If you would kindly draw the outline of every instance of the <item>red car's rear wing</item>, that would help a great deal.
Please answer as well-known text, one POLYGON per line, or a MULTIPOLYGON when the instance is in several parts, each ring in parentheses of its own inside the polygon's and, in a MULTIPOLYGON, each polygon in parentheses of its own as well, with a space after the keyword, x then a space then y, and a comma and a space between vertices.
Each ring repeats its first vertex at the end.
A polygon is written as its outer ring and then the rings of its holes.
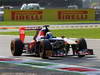
MULTIPOLYGON (((38 31, 42 29, 42 27, 45 27, 48 31, 47 27, 50 25, 46 25, 44 26, 32 26, 28 27, 30 26, 25 27, 27 26, 20 27, 16 27, 18 26, 14 27, 13 26, 11 27, 0 27, 0 29, 19 29, 19 35, 20 33, 19 37, 20 35, 20 41, 21 39, 24 43, 25 35, 25 31, 30 30, 38 30, 38 31)), ((40 34, 39 32, 39 35, 43 35, 45 34, 41 32, 40 34)))
POLYGON ((20 41, 21 39, 23 43, 24 42, 25 36, 25 31, 28 30, 40 30, 42 28, 40 27, 21 27, 19 28, 20 36, 20 41))

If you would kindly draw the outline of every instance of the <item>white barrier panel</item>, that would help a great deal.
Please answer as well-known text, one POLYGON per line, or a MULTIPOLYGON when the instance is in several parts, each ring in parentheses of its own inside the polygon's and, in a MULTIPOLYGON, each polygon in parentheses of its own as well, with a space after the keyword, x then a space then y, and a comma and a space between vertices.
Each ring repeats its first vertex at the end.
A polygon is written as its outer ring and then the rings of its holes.
POLYGON ((98 24, 94 24, 96 25, 92 24, 87 25, 89 24, 81 24, 75 25, 69 24, 71 25, 50 25, 50 29, 71 29, 84 28, 100 28, 100 25, 98 24))
MULTIPOLYGON (((98 24, 69 24, 65 25, 50 25, 49 29, 74 29, 87 28, 100 28, 100 25, 98 24)), ((44 25, 30 25, 26 26, 0 26, 0 32, 4 32, 8 31, 6 32, 11 31, 18 31, 18 28, 21 27, 31 27, 29 28, 34 27, 41 26, 42 27, 44 25)))

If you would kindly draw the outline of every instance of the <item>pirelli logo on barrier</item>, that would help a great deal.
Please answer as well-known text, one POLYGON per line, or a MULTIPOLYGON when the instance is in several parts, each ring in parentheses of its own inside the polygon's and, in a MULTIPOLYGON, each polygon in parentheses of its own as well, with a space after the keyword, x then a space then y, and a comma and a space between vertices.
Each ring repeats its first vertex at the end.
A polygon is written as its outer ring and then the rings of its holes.
POLYGON ((42 16, 43 12, 41 11, 12 11, 11 14, 11 20, 19 21, 24 20, 32 21, 37 20, 42 20, 42 18, 43 14, 42 16))
POLYGON ((68 11, 58 11, 58 19, 61 20, 84 20, 88 19, 88 11, 70 11, 66 10, 68 11))
POLYGON ((7 21, 42 21, 40 22, 45 21, 69 21, 78 20, 76 21, 83 20, 95 20, 95 10, 91 9, 87 9, 81 10, 83 9, 77 10, 78 9, 74 10, 62 9, 51 9, 37 10, 7 10, 7 9, 3 12, 5 12, 4 15, 4 20, 7 21))

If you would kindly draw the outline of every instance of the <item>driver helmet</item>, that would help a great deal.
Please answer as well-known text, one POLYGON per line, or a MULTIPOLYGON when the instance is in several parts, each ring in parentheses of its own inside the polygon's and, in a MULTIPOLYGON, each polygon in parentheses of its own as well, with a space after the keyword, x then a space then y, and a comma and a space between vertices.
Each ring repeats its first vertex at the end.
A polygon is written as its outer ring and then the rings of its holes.
POLYGON ((47 32, 46 35, 48 38, 52 38, 53 37, 52 32, 47 32))

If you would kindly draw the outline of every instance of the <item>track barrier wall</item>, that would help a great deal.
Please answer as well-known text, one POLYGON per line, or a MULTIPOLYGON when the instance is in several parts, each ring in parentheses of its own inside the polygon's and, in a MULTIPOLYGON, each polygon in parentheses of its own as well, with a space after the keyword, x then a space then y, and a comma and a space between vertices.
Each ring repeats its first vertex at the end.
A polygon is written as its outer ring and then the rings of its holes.
POLYGON ((69 9, 71 10, 63 9, 46 9, 44 10, 5 10, 4 13, 5 11, 4 16, 4 20, 7 21, 71 21, 72 20, 76 21, 79 20, 77 21, 82 20, 95 20, 95 10, 91 9, 83 10, 73 10, 69 9))
MULTIPOLYGON (((84 24, 79 25, 77 24, 78 25, 72 24, 68 25, 50 25, 50 27, 48 27, 52 30, 59 29, 79 29, 82 28, 80 29, 84 28, 82 29, 86 28, 84 29, 89 28, 100 28, 100 25, 98 24, 88 24, 90 25, 84 24)), ((19 28, 23 26, 0 26, 0 32, 6 32, 10 31, 8 32, 13 31, 18 31, 19 28)), ((44 26, 42 25, 28 25, 30 26, 25 26, 23 27, 35 28, 39 26, 44 26)))

